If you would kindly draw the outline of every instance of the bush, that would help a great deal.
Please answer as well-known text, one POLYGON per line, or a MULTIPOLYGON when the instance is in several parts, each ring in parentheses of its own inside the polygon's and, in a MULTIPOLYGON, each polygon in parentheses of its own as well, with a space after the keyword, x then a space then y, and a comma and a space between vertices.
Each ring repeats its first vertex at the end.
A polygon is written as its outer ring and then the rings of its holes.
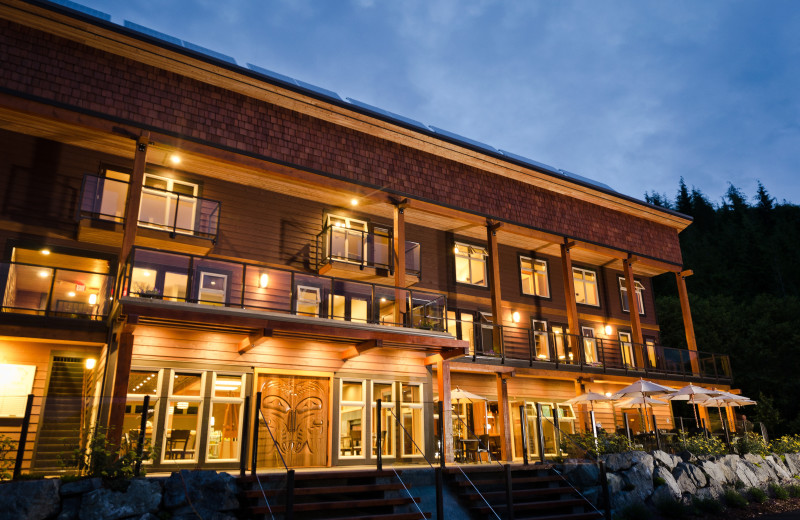
POLYGON ((6 480, 11 478, 14 464, 15 462, 16 442, 6 435, 0 435, 0 480, 6 480))
POLYGON ((747 492, 749 497, 751 501, 759 503, 763 503, 767 501, 768 498, 766 493, 762 490, 755 487, 750 487, 747 492))
POLYGON ((800 435, 787 435, 772 441, 768 447, 768 451, 778 454, 793 453, 800 453, 800 435))
MULTIPOLYGON (((111 444, 104 429, 97 428, 90 431, 87 442, 85 447, 75 449, 72 453, 62 454, 62 460, 77 460, 78 469, 81 474, 93 477, 100 477, 107 481, 111 480, 128 479, 134 477, 134 469, 136 465, 154 459, 156 455, 155 451, 146 439, 143 449, 143 455, 139 457, 134 446, 123 441, 118 449, 111 444)), ((141 464, 141 474, 145 475, 145 466, 141 464)))
POLYGON ((662 485, 665 485, 666 483, 665 479, 664 479, 661 477, 656 477, 653 479, 654 487, 656 488, 662 485))
POLYGON ((615 520, 650 520, 653 515, 651 510, 641 502, 639 502, 630 504, 619 511, 615 516, 615 520))
POLYGON ((605 432, 600 432, 596 440, 591 432, 583 432, 569 435, 561 443, 561 450, 568 452, 572 452, 576 451, 576 447, 586 452, 593 457, 602 454, 630 452, 633 448, 630 442, 626 436, 615 434, 609 434, 605 432))
POLYGON ((693 512, 691 507, 673 498, 668 498, 655 502, 654 504, 659 512, 664 516, 668 518, 685 518, 692 514, 693 512))
POLYGON ((738 492, 729 488, 724 491, 724 501, 727 506, 735 508, 742 508, 746 507, 748 503, 747 499, 738 492))
POLYGON ((789 496, 789 492, 784 488, 780 485, 776 483, 771 483, 769 486, 769 490, 774 498, 781 500, 787 499, 789 496))
POLYGON ((736 441, 736 450, 739 455, 744 455, 750 453, 758 455, 765 456, 769 453, 765 442, 761 435, 753 432, 748 432, 736 441))
POLYGON ((795 484, 790 484, 792 485, 787 486, 786 491, 787 489, 788 495, 792 498, 800 498, 800 486, 799 486, 795 484))
POLYGON ((688 436, 681 431, 676 442, 680 449, 687 451, 696 456, 707 455, 721 456, 727 454, 727 449, 720 439, 713 437, 707 438, 703 435, 698 435, 688 436))
POLYGON ((723 505, 720 501, 709 498, 696 498, 693 500, 693 504, 698 511, 705 514, 709 514, 718 515, 722 513, 724 509, 723 505))

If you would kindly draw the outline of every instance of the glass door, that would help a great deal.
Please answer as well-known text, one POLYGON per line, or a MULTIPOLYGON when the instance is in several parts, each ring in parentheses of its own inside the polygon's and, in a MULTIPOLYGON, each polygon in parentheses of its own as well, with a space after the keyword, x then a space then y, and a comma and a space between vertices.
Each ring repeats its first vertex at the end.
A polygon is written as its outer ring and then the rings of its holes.
POLYGON ((632 337, 630 333, 621 331, 619 333, 619 337, 621 352, 622 356, 623 366, 628 367, 635 367, 633 352, 632 343, 632 337))
POLYGON ((594 336, 594 330, 590 327, 581 327, 583 339, 584 355, 584 362, 587 364, 597 364, 598 360, 596 344, 596 340, 594 336))

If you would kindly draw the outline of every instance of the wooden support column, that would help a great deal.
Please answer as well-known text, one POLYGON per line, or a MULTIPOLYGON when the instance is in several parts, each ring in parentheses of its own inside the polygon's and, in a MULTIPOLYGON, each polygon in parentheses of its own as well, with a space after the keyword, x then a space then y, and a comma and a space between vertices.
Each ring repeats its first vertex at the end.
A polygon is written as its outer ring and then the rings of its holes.
POLYGON ((130 315, 126 323, 118 333, 116 355, 116 364, 114 369, 111 402, 108 423, 107 438, 111 446, 119 446, 121 440, 125 410, 131 367, 134 338, 133 330, 138 320, 138 316, 130 315))
MULTIPOLYGON (((406 288, 406 281, 405 232, 404 213, 409 204, 408 198, 400 200, 390 198, 390 202, 394 205, 393 232, 392 248, 394 272, 394 285, 398 288, 406 288)), ((395 323, 403 323, 403 319, 407 312, 407 300, 405 291, 396 290, 395 303, 395 323)))
MULTIPOLYGON (((574 243, 570 242, 566 237, 561 245, 562 274, 566 305, 569 334, 580 335, 579 321, 575 293, 575 289, 570 250, 574 243)), ((579 361, 583 363, 584 353, 572 336, 567 336, 566 339, 570 345, 573 352, 577 352, 579 361)))
POLYGON ((442 403, 443 416, 438 418, 442 423, 443 439, 441 439, 446 462, 451 464, 454 460, 454 449, 452 431, 451 383, 449 362, 441 360, 437 362, 437 373, 438 393, 439 399, 442 403))
MULTIPOLYGON (((692 275, 693 271, 689 270, 685 270, 676 274, 676 279, 685 331, 687 346, 690 351, 696 352, 697 348, 688 295, 685 282, 685 278, 692 275)), ((696 375, 700 374, 699 363, 695 354, 692 354, 691 361, 692 372, 696 375)))
POLYGON ((497 421, 501 443, 501 461, 511 462, 512 458, 511 442, 512 436, 510 410, 507 385, 507 376, 498 372, 496 376, 498 404, 498 416, 497 421))
POLYGON ((632 266, 635 260, 629 253, 628 258, 623 260, 623 269, 627 294, 627 299, 631 326, 634 355, 634 359, 637 367, 641 368, 645 368, 645 361, 643 349, 643 338, 640 318, 635 290, 635 281, 632 266))
MULTIPOLYGON (((502 325, 502 301, 500 279, 499 253, 497 237, 497 231, 503 224, 487 220, 486 227, 487 227, 488 259, 488 266, 489 284, 491 300, 492 320, 495 325, 502 325)), ((495 352, 502 353, 502 329, 499 327, 493 327, 493 345, 495 352)))
MULTIPOLYGON (((149 142, 149 132, 141 135, 137 141, 134 157, 134 163, 133 170, 130 176, 130 183, 128 189, 128 194, 125 212, 125 218, 123 230, 123 238, 119 256, 121 267, 126 263, 134 243, 138 227, 138 223, 144 174, 146 166, 146 159, 149 142)), ((119 271, 123 273, 122 267, 119 271)))

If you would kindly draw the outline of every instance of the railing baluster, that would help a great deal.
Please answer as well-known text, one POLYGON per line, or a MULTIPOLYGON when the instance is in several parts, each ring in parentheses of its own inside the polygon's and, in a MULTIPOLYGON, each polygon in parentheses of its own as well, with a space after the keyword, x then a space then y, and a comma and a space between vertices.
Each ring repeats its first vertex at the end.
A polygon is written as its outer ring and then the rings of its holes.
POLYGON ((51 312, 51 308, 54 291, 54 286, 56 279, 58 275, 58 269, 52 269, 52 274, 49 292, 46 306, 45 311, 45 316, 50 316, 51 312))

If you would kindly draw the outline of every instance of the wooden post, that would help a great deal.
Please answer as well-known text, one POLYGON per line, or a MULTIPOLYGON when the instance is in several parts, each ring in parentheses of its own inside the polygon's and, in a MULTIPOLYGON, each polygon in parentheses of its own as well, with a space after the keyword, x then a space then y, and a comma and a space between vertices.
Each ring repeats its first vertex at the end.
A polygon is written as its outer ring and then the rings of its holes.
POLYGON ((528 446, 527 442, 528 438, 527 425, 527 417, 525 409, 525 405, 519 405, 520 414, 521 432, 522 444, 523 460, 523 464, 527 466, 528 464, 528 446))
MULTIPOLYGON (((697 348, 687 289, 686 290, 685 278, 693 274, 692 270, 686 270, 679 273, 675 273, 678 290, 688 349, 691 351, 697 352, 697 348)), ((692 372, 695 376, 700 374, 699 364, 695 354, 691 359, 692 372)))
POLYGON ((146 164, 147 151, 149 143, 149 132, 143 134, 138 138, 134 155, 134 163, 133 170, 130 176, 130 181, 126 206, 125 211, 125 218, 123 230, 123 238, 119 256, 120 264, 119 274, 123 272, 122 268, 127 260, 134 243, 138 226, 138 222, 140 207, 143 181, 146 164))
POLYGON ((442 424, 442 430, 443 434, 441 439, 445 462, 453 463, 454 459, 452 428, 452 413, 451 392, 450 369, 448 362, 441 360, 437 362, 437 378, 439 399, 442 404, 442 412, 439 418, 442 424))
POLYGON ((22 466, 23 462, 31 416, 34 397, 34 394, 28 394, 27 398, 25 411, 20 430, 20 435, 18 443, 16 457, 12 475, 13 479, 18 479, 21 473, 22 466))
MULTIPOLYGON (((409 203, 407 198, 401 201, 393 199, 389 199, 394 206, 393 232, 392 253, 393 254, 394 282, 395 287, 400 288, 406 288, 406 268, 405 245, 406 240, 405 235, 404 212, 409 203)), ((407 314, 407 300, 405 291, 401 291, 397 290, 395 300, 395 323, 404 323, 403 317, 407 314)))
POLYGON ((139 317, 133 315, 129 315, 127 324, 123 326, 118 335, 116 354, 116 358, 109 416, 107 436, 110 446, 115 447, 120 446, 130 373, 134 340, 133 329, 139 317))
POLYGON ((639 312, 635 290, 635 281, 632 266, 635 261, 629 253, 627 260, 623 259, 623 267, 624 271, 631 328, 635 363, 637 367, 644 368, 645 364, 644 353, 642 349, 643 339, 639 312))
POLYGON ((511 430, 510 409, 508 397, 507 380, 502 374, 498 373, 497 378, 498 414, 499 433, 501 440, 501 460, 505 462, 510 462, 512 457, 511 444, 511 430))
MULTIPOLYGON (((580 334, 579 320, 575 295, 575 289, 570 252, 571 244, 566 237, 561 245, 562 274, 565 296, 569 334, 580 334)), ((565 336, 566 343, 570 346, 570 350, 578 355, 578 359, 573 361, 583 364, 584 353, 572 336, 565 336)))
POLYGON ((488 266, 489 286, 490 290, 492 317, 494 325, 493 330, 493 347, 495 352, 503 354, 502 350, 502 301, 500 281, 500 275, 499 254, 497 236, 497 230, 501 227, 502 223, 497 223, 487 220, 488 266))

